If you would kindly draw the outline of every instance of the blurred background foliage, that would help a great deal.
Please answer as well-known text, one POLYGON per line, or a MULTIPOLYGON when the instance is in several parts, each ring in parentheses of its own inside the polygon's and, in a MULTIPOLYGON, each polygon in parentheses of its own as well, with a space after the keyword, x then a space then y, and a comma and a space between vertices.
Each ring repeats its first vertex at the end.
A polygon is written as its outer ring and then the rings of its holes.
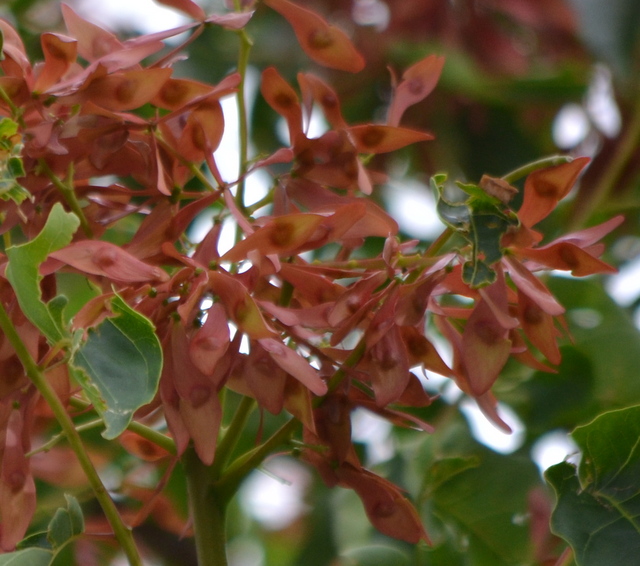
MULTIPOLYGON (((383 119, 390 92, 390 78, 429 52, 446 56, 443 76, 433 95, 407 112, 402 124, 431 131, 437 139, 401 154, 375 156, 381 167, 391 172, 391 181, 375 195, 397 215, 406 237, 428 238, 433 213, 427 177, 441 170, 462 181, 477 181, 484 172, 498 177, 527 162, 558 152, 592 156, 592 162, 574 194, 543 225, 548 238, 625 213, 625 224, 609 237, 606 259, 622 270, 616 277, 578 280, 552 276, 547 283, 567 309, 566 320, 570 335, 563 348, 563 360, 556 374, 536 372, 512 362, 497 383, 496 392, 517 430, 509 442, 495 437, 484 446, 474 413, 449 384, 430 375, 432 388, 443 396, 416 414, 435 426, 434 434, 392 429, 364 415, 355 433, 368 464, 405 489, 420 509, 434 545, 414 548, 385 537, 372 530, 354 493, 326 487, 293 457, 275 457, 250 480, 233 508, 230 559, 235 566, 372 566, 376 565, 475 566, 555 565, 566 544, 547 530, 554 499, 540 471, 574 451, 566 433, 606 411, 640 403, 640 335, 638 331, 640 229, 640 4, 635 0, 309 0, 303 3, 349 32, 369 64, 356 76, 315 66, 298 47, 292 30, 279 15, 260 4, 247 29, 255 44, 250 60, 256 73, 272 64, 294 85, 297 72, 311 71, 327 78, 339 93, 349 123, 383 119)), ((180 537, 187 511, 181 470, 175 468, 162 495, 180 510, 179 516, 160 505, 139 535, 160 564, 195 564, 195 556, 188 540, 180 537)), ((236 66, 238 38, 232 33, 211 28, 188 48, 188 58, 177 66, 179 74, 214 83, 236 66)), ((5 0, 0 13, 17 25, 34 57, 39 57, 38 33, 62 26, 55 0, 5 0)), ((266 154, 281 146, 276 115, 258 95, 250 103, 253 152, 266 154)), ((94 442, 106 476, 126 477, 132 465, 129 454, 102 445, 96 432, 94 442)), ((129 18, 118 32, 132 35, 148 28, 144 19, 129 18)), ((226 8, 222 0, 200 0, 208 12, 226 8)), ((153 468, 144 481, 160 481, 164 470, 153 468)), ((254 427, 276 428, 278 419, 270 418, 254 427)), ((65 471, 73 489, 73 465, 67 461, 65 471)), ((92 0, 85 1, 85 17, 91 17, 92 0)), ((51 490, 43 480, 37 488, 44 494, 51 490)), ((106 562, 118 549, 105 549, 106 562)), ((52 490, 51 509, 60 502, 52 490)), ((67 0, 80 8, 81 0, 67 0)), ((40 509, 45 524, 47 508, 40 509)))

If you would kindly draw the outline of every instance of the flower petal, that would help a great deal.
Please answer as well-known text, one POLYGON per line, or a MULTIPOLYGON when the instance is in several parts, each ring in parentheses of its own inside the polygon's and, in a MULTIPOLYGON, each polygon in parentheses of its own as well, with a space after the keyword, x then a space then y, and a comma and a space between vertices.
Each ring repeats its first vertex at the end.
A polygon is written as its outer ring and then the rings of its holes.
POLYGON ((288 347, 279 340, 268 338, 257 340, 260 344, 277 364, 290 375, 299 381, 315 394, 319 396, 326 394, 327 390, 327 385, 320 377, 318 371, 310 366, 308 361, 295 350, 288 347))
POLYGON ((480 300, 475 307, 465 326, 462 337, 462 358, 472 393, 476 396, 480 396, 488 391, 498 377, 509 357, 511 350, 511 342, 508 338, 508 332, 495 317, 490 306, 484 300, 480 300))
POLYGON ((356 148, 359 153, 382 153, 391 152, 409 145, 422 141, 432 140, 433 136, 428 133, 410 129, 397 127, 374 124, 364 124, 366 125, 353 126, 346 129, 354 143, 356 148))
POLYGON ((72 243, 64 248, 50 254, 50 256, 71 266, 82 272, 106 277, 114 281, 131 283, 149 281, 166 281, 170 278, 165 271, 158 267, 150 265, 138 259, 127 251, 112 243, 94 240, 85 240, 72 243))
POLYGON ((419 102, 428 96, 434 89, 440 77, 445 60, 442 56, 430 55, 416 63, 410 67, 403 73, 402 80, 393 93, 393 98, 388 112, 387 123, 391 126, 398 126, 405 110, 410 106, 419 102))
POLYGON ((523 204, 518 212, 519 219, 526 227, 532 227, 545 217, 556 207, 557 203, 567 195, 579 176, 590 160, 586 157, 580 157, 566 163, 535 171, 528 176, 525 183, 523 204))
POLYGON ((286 0, 264 0, 265 4, 282 15, 293 28, 299 43, 307 55, 319 64, 332 68, 352 72, 358 72, 364 68, 365 61, 344 32, 337 28, 328 24, 325 20, 315 13, 286 0))

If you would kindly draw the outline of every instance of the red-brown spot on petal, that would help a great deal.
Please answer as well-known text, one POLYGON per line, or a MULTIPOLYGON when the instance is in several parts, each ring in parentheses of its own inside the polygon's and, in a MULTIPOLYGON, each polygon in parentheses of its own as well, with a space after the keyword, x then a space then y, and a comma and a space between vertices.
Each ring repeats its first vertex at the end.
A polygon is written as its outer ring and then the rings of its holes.
POLYGON ((332 93, 326 93, 322 96, 321 101, 321 103, 323 107, 328 109, 331 108, 335 108, 338 104, 338 100, 336 96, 332 93))
POLYGON ((17 470, 10 473, 7 479, 7 482, 12 492, 15 493, 22 489, 26 481, 26 474, 21 471, 17 470))
POLYGON ((475 333, 480 339, 483 342, 488 345, 493 345, 500 341, 503 337, 503 331, 494 323, 490 321, 477 321, 474 325, 473 329, 475 333))
POLYGON ((523 313, 523 318, 526 323, 532 325, 537 325, 541 323, 544 319, 544 312, 535 304, 531 303, 526 306, 523 313))
POLYGON ((185 83, 178 81, 168 81, 160 91, 159 94, 161 100, 171 106, 180 104, 189 92, 189 88, 185 83))
POLYGON ((396 505, 394 501, 390 500, 388 501, 379 501, 376 505, 372 507, 371 512, 375 517, 388 517, 394 514, 396 510, 396 505))
POLYGON ((133 99, 136 94, 138 87, 138 81, 130 79, 125 79, 115 88, 114 95, 118 102, 125 104, 129 103, 133 99))
POLYGON ((288 109, 293 107, 297 104, 297 100, 292 96, 285 92, 281 92, 276 94, 273 99, 275 103, 279 108, 284 109, 288 109))
POLYGON ((269 238, 272 244, 276 246, 285 246, 292 242, 295 231, 295 226, 289 222, 277 222, 273 227, 269 235, 269 238))
POLYGON ((194 124, 194 125, 191 129, 191 140, 194 147, 201 151, 205 151, 207 147, 207 141, 206 136, 202 127, 198 124, 194 124))
POLYGON ((543 178, 539 178, 533 187, 536 193, 543 197, 555 197, 558 192, 558 188, 556 184, 550 182, 543 178))
POLYGON ((424 81, 420 78, 414 78, 407 82, 407 87, 410 93, 416 95, 420 95, 424 88, 424 81))
POLYGON ((197 408, 203 405, 210 399, 212 392, 210 386, 203 384, 194 386, 189 393, 189 401, 194 408, 197 408))
POLYGON ((334 44, 334 40, 330 33, 328 29, 324 29, 318 28, 309 33, 308 38, 308 43, 311 48, 316 49, 325 49, 334 44))
POLYGON ((364 145, 370 147, 374 147, 382 141, 386 135, 385 129, 374 127, 369 127, 363 134, 360 139, 360 142, 364 145))
POLYGON ((574 250, 569 246, 561 246, 559 252, 560 257, 565 264, 572 269, 578 267, 580 262, 574 250))
POLYGON ((118 252, 114 249, 105 247, 105 248, 98 249, 92 259, 93 263, 95 263, 99 268, 104 269, 110 267, 116 263, 118 256, 118 252))

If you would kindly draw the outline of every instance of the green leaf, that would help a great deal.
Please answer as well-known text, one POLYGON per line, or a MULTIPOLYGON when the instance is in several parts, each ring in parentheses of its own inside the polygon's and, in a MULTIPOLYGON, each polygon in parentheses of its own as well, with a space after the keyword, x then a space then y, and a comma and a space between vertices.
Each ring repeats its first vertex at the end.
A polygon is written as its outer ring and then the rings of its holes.
POLYGON ((440 486, 458 474, 472 468, 478 467, 481 461, 475 454, 470 456, 458 456, 443 458, 435 461, 431 466, 425 476, 425 486, 423 497, 427 498, 440 486))
POLYGON ((48 566, 53 559, 53 555, 51 551, 37 548, 31 548, 6 554, 0 555, 0 566, 48 566))
POLYGON ((469 261, 463 265, 462 278, 464 282, 475 288, 483 287, 492 283, 496 280, 496 272, 482 260, 475 258, 475 260, 469 261))
POLYGON ((87 339, 76 351, 73 360, 77 378, 107 426, 102 436, 108 439, 116 438, 124 431, 130 422, 135 411, 152 400, 156 394, 162 367, 162 350, 153 325, 148 319, 128 306, 117 294, 111 301, 111 309, 115 316, 107 318, 98 326, 89 330, 87 339))
POLYGON ((340 554, 348 559, 349 566, 387 566, 391 565, 398 566, 409 566, 413 563, 406 552, 402 552, 399 548, 389 545, 375 544, 347 550, 340 554))
POLYGON ((473 242, 475 255, 482 254, 484 257, 484 262, 490 265, 498 261, 502 258, 503 254, 501 243, 502 237, 506 232, 514 223, 502 214, 498 212, 490 210, 473 210, 471 218, 471 235, 473 242))
POLYGON ((81 508, 76 498, 65 493, 67 508, 58 508, 48 526, 47 532, 38 532, 27 537, 19 543, 17 551, 0 556, 0 566, 48 566, 52 564, 59 553, 65 546, 84 531, 84 520, 81 508))
POLYGON ((577 476, 575 467, 567 463, 562 463, 548 469, 545 476, 556 492, 557 502, 552 517, 551 525, 554 532, 565 539, 573 548, 577 566, 626 566, 636 563, 640 550, 640 406, 603 413, 587 425, 579 427, 571 434, 583 453, 577 476))
POLYGON ((556 429, 572 430, 578 423, 588 421, 598 413, 597 404, 594 398, 594 375, 593 366, 589 358, 574 345, 561 347, 562 362, 555 373, 536 371, 529 379, 501 395, 501 399, 514 407, 525 423, 529 436, 534 437, 556 429))
MULTIPOLYGON (((531 489, 540 484, 538 470, 530 460, 509 456, 502 456, 480 448, 475 456, 479 465, 463 470, 464 461, 460 461, 453 467, 456 472, 433 491, 430 502, 433 506, 433 513, 445 524, 457 531, 467 557, 474 557, 474 561, 463 562, 480 566, 512 566, 516 564, 530 564, 531 554, 528 518, 528 497, 531 489)), ((477 463, 469 459, 468 464, 477 463)))
POLYGON ((570 334, 577 349, 590 361, 593 374, 591 394, 596 402, 595 411, 580 421, 583 422, 606 410, 623 408, 640 403, 640 381, 638 377, 638 367, 640 367, 640 332, 636 327, 629 313, 618 305, 608 296, 599 279, 595 278, 582 279, 559 277, 550 277, 547 283, 550 290, 567 310, 566 318, 570 325, 570 334))
POLYGON ((443 195, 446 176, 441 174, 431 178, 431 185, 437 195, 437 212, 442 221, 465 238, 471 245, 471 259, 463 266, 463 281, 476 289, 495 282, 496 274, 491 266, 503 257, 501 242, 502 238, 509 228, 518 224, 517 216, 506 209, 503 203, 476 185, 457 182, 458 187, 469 195, 464 201, 453 203, 445 199, 443 195))
POLYGON ((36 532, 29 535, 22 540, 16 545, 16 549, 19 550, 30 548, 37 548, 52 551, 52 546, 48 539, 48 531, 39 531, 41 532, 36 532))
POLYGON ((443 195, 444 189, 444 185, 447 179, 446 174, 437 174, 430 179, 431 186, 436 194, 437 198, 436 210, 441 220, 448 226, 457 231, 461 231, 465 232, 468 230, 470 221, 470 211, 465 202, 457 203, 452 203, 445 199, 443 195))
POLYGON ((62 547, 73 538, 84 532, 84 518, 79 504, 76 498, 70 495, 66 494, 67 508, 58 508, 48 527, 48 539, 54 549, 62 547))
POLYGON ((31 196, 28 190, 23 187, 13 179, 0 179, 0 199, 7 201, 11 200, 19 204, 31 196))
POLYGON ((7 249, 7 255, 9 260, 6 270, 6 276, 13 287, 22 311, 27 317, 47 338, 52 343, 56 343, 68 336, 67 330, 60 326, 60 318, 51 312, 49 306, 42 301, 40 283, 42 277, 39 273, 39 265, 45 261, 49 254, 64 247, 69 244, 80 223, 75 214, 65 212, 61 204, 56 203, 53 207, 45 225, 41 232, 32 240, 24 244, 7 249))
POLYGON ((18 157, 10 157, 7 161, 7 169, 9 174, 14 178, 21 177, 25 177, 25 172, 23 164, 22 159, 18 157))
MULTIPOLYGON (((0 139, 9 138, 15 135, 18 131, 18 123, 11 119, 7 117, 3 117, 0 121, 0 139)), ((0 32, 0 38, 2 37, 1 30, 0 32)))

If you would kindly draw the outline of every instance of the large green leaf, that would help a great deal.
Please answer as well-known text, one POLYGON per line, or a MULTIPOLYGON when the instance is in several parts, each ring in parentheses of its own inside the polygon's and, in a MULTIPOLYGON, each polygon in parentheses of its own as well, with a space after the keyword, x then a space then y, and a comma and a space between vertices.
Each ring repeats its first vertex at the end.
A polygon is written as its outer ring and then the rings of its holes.
POLYGON ((528 495, 533 487, 540 483, 537 470, 532 462, 518 457, 498 455, 487 450, 479 450, 476 455, 477 460, 459 461, 457 472, 435 489, 431 495, 433 511, 445 525, 455 526, 461 543, 458 551, 470 561, 465 563, 481 566, 510 566, 529 563, 531 550, 529 539, 529 526, 526 519, 528 515, 528 495))
POLYGON ((592 394, 597 404, 596 408, 597 412, 626 407, 635 404, 640 404, 640 381, 637 376, 640 365, 640 334, 628 312, 616 304, 606 293, 599 278, 582 279, 553 277, 548 280, 549 288, 567 310, 566 317, 570 324, 570 332, 576 347, 590 362, 593 373, 592 394))
POLYGON ((152 400, 156 394, 162 367, 162 349, 153 324, 145 317, 128 306, 117 294, 111 301, 111 310, 115 316, 107 318, 98 326, 89 330, 87 340, 76 350, 73 360, 75 375, 105 422, 106 428, 102 436, 108 439, 116 438, 124 431, 130 422, 135 411, 152 400))
POLYGON ((552 529, 573 547, 577 566, 626 566, 637 563, 640 547, 640 406, 602 414, 589 424, 578 428, 571 434, 582 450, 582 458, 577 475, 575 467, 567 463, 561 463, 547 470, 546 477, 556 492, 557 502, 552 518, 552 529))
POLYGON ((595 381, 592 361, 585 353, 573 345, 561 347, 562 360, 555 373, 537 371, 523 382, 514 386, 512 381, 504 384, 500 398, 516 410, 526 426, 528 436, 533 439, 554 429, 572 430, 577 424, 591 420, 598 412, 598 404, 594 397, 595 381))
POLYGON ((61 302, 57 297, 52 304, 46 304, 42 301, 40 283, 42 277, 39 273, 39 266, 51 253, 64 247, 69 244, 80 223, 78 218, 75 214, 65 212, 61 204, 56 203, 53 207, 42 231, 32 240, 24 244, 7 249, 7 255, 9 260, 6 270, 6 275, 14 289, 22 310, 27 317, 47 338, 52 343, 56 343, 68 336, 61 324, 60 317, 61 302))

